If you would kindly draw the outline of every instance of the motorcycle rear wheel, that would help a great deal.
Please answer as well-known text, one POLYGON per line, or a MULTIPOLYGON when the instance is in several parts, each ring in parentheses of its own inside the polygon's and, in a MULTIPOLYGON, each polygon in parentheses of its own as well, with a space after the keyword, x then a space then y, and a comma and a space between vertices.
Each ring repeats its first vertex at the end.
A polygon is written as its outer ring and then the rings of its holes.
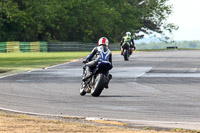
POLYGON ((104 88, 105 84, 105 75, 101 73, 96 76, 94 88, 92 88, 91 93, 92 96, 96 97, 100 96, 101 93, 104 88))

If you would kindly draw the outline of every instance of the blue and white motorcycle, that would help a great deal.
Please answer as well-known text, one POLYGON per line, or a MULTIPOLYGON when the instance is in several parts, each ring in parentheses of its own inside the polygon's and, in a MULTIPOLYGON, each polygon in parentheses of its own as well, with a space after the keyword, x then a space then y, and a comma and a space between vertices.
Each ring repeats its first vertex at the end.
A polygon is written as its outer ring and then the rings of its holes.
POLYGON ((113 77, 111 76, 113 75, 109 74, 109 70, 111 70, 113 66, 112 65, 108 60, 108 55, 110 52, 109 50, 105 52, 104 53, 101 49, 100 51, 100 47, 98 47, 98 58, 90 62, 82 62, 86 64, 83 65, 83 74, 82 78, 84 79, 85 78, 86 80, 82 81, 80 91, 80 95, 83 96, 87 93, 91 93, 91 95, 96 97, 99 96, 104 88, 108 88, 108 86, 109 80, 113 77), (89 69, 91 73, 91 74, 87 74, 89 73, 87 69, 89 69), (88 75, 90 76, 88 77, 86 76, 88 75), (94 65, 89 65, 92 64, 94 65))
MULTIPOLYGON (((106 81, 107 83, 108 76, 111 76, 107 74, 109 73, 108 72, 111 68, 112 70, 112 64, 111 66, 110 62, 106 61, 100 61, 102 62, 98 62, 98 64, 92 71, 93 74, 85 81, 83 82, 82 80, 80 91, 80 95, 84 96, 87 93, 91 93, 91 95, 96 97, 100 95, 102 91, 105 87, 106 81)), ((87 73, 86 69, 87 65, 84 65, 83 68, 83 77, 87 75, 87 73)))

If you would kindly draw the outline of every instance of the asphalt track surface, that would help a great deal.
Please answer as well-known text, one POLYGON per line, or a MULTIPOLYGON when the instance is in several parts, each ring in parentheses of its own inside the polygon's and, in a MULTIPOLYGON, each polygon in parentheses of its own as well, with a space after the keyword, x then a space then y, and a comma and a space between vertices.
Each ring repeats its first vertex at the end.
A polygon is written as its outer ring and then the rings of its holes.
POLYGON ((36 70, 6 77, 0 77, 0 108, 18 111, 44 114, 70 116, 77 116, 86 117, 86 119, 103 118, 113 120, 127 121, 130 125, 137 126, 151 126, 171 128, 175 128, 200 129, 200 51, 175 51, 139 52, 135 52, 133 56, 131 56, 130 61, 123 61, 123 57, 117 53, 113 57, 113 68, 110 72, 113 76, 108 89, 104 89, 100 97, 93 97, 89 94, 82 96, 79 95, 79 91, 82 71, 82 59, 80 60, 40 70, 36 70))

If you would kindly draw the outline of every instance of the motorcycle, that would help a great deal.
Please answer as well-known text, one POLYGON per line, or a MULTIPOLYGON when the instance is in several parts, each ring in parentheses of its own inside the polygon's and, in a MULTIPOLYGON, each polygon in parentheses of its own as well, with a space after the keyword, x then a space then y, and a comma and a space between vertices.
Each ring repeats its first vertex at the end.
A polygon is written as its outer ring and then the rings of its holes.
POLYGON ((127 42, 125 42, 122 46, 123 50, 123 54, 125 62, 126 61, 128 61, 130 56, 130 44, 127 42))
MULTIPOLYGON (((110 62, 106 61, 100 61, 96 67, 97 68, 93 68, 92 73, 92 74, 86 81, 82 81, 80 91, 80 95, 83 96, 87 93, 91 93, 92 96, 96 97, 100 96, 101 93, 105 87, 106 82, 107 80, 107 76, 106 76, 109 70, 112 69, 112 66, 110 62)), ((87 75, 86 67, 88 67, 87 64, 83 66, 83 77, 87 75)))

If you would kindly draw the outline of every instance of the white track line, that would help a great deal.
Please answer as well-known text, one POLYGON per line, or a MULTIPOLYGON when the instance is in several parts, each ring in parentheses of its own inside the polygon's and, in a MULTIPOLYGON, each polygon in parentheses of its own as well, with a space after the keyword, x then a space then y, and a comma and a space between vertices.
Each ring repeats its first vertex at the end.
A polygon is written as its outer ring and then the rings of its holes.
POLYGON ((46 69, 53 68, 59 66, 65 65, 68 64, 79 61, 80 60, 82 59, 78 59, 76 60, 75 60, 61 64, 56 65, 44 68, 46 69))
MULTIPOLYGON (((12 76, 24 73, 28 73, 40 70, 44 70, 42 69, 36 69, 28 71, 25 72, 12 74, 8 75, 2 76, 0 78, 1 79, 12 76)), ((54 65, 49 67, 44 68, 44 69, 48 69, 53 68, 59 66, 65 65, 71 63, 81 60, 82 59, 79 59, 75 60, 61 64, 54 65)))
MULTIPOLYGON (((1 108, 0 106, 0 110, 6 111, 10 112, 23 114, 32 115, 45 116, 58 117, 65 117, 67 116, 65 115, 59 115, 47 114, 37 113, 29 112, 14 110, 5 108, 1 108)), ((83 119, 85 117, 76 116, 68 116, 66 117, 77 118, 83 119)))
POLYGON ((4 76, 1 76, 0 79, 7 78, 5 77, 13 76, 18 74, 20 73, 17 73, 8 75, 4 76))
POLYGON ((47 67, 42 69, 39 69, 31 70, 24 73, 28 73, 39 70, 48 69, 60 66, 68 64, 79 61, 80 60, 82 59, 78 59, 76 60, 75 60, 61 64, 59 64, 47 67))
POLYGON ((166 77, 171 78, 200 78, 200 73, 147 73, 141 76, 142 77, 148 77, 163 78, 168 78, 166 77))

